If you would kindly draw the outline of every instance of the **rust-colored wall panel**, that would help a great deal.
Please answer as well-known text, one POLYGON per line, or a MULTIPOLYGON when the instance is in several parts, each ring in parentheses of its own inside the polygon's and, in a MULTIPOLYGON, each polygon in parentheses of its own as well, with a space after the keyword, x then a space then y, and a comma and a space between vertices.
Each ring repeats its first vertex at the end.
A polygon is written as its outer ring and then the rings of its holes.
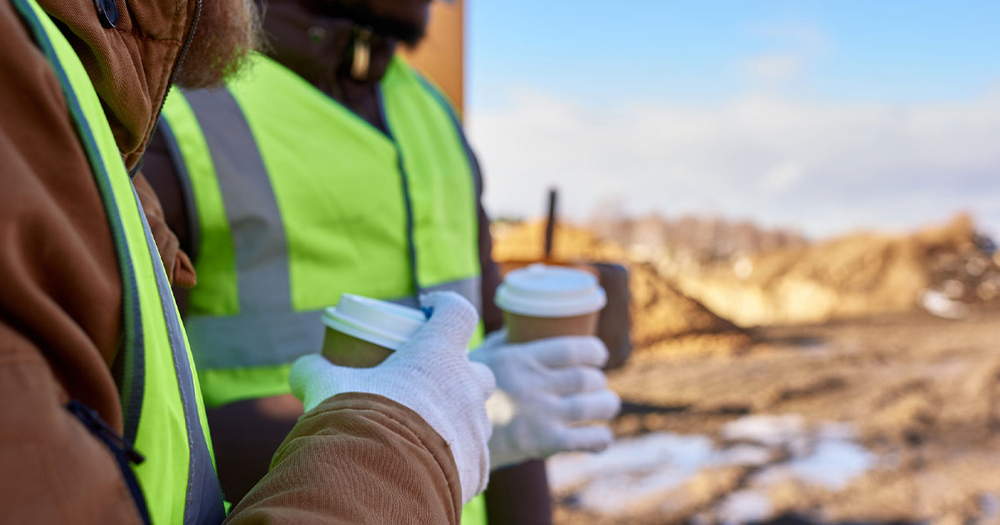
POLYGON ((410 63, 441 87, 457 106, 461 112, 464 108, 464 0, 454 0, 450 2, 435 1, 432 6, 431 20, 427 35, 416 50, 405 50, 404 54, 410 63))

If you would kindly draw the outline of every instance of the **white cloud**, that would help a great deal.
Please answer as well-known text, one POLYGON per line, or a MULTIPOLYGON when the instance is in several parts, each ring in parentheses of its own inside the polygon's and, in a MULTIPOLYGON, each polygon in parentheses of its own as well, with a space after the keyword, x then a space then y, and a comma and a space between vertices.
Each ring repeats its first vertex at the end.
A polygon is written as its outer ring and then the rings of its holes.
POLYGON ((795 77, 802 71, 805 59, 801 54, 789 52, 779 52, 757 55, 746 59, 740 66, 742 72, 751 78, 759 80, 774 82, 789 80, 795 77))
POLYGON ((564 211, 573 218, 584 219, 598 203, 619 197, 632 213, 720 213, 736 217, 749 217, 771 224, 791 224, 817 236, 862 226, 905 227, 942 219, 957 209, 969 209, 997 228, 1000 218, 1000 92, 965 101, 912 104, 821 102, 775 96, 748 96, 717 104, 697 106, 655 103, 608 108, 575 105, 548 94, 519 89, 503 107, 470 111, 470 132, 487 176, 487 203, 494 214, 540 215, 546 187, 557 184, 563 191, 564 211))
POLYGON ((763 52, 746 58, 738 65, 741 73, 753 81, 762 82, 773 85, 787 82, 800 76, 809 62, 814 60, 828 48, 828 40, 825 33, 818 27, 812 24, 801 22, 794 23, 781 23, 759 24, 749 27, 749 33, 775 46, 777 50, 763 52))
POLYGON ((802 22, 785 23, 757 24, 749 28, 749 33, 765 41, 778 49, 747 57, 738 64, 739 72, 752 81, 774 86, 784 84, 801 76, 808 64, 821 55, 829 46, 826 34, 817 26, 802 22))
POLYGON ((764 174, 763 184, 763 188, 771 192, 780 192, 788 189, 805 176, 804 168, 801 164, 793 160, 788 160, 774 166, 764 174))
POLYGON ((748 32, 752 35, 789 44, 802 52, 814 54, 825 50, 829 45, 829 40, 825 31, 815 24, 805 21, 786 21, 782 22, 776 22, 760 23, 752 25, 748 28, 748 32))

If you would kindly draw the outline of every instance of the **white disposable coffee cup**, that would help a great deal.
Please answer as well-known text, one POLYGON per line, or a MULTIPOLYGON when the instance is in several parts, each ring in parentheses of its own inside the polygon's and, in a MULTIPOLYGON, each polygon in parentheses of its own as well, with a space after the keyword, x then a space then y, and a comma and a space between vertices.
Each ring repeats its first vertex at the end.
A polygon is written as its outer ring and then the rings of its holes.
POLYGON ((356 295, 344 293, 336 307, 326 308, 322 320, 327 329, 323 347, 323 355, 332 362, 339 365, 360 368, 376 366, 410 339, 426 322, 426 317, 422 311, 393 303, 356 295))
POLYGON ((495 303, 503 311, 509 342, 521 342, 563 335, 595 335, 598 313, 606 305, 606 295, 595 276, 585 271, 572 268, 535 264, 509 273, 496 292, 495 303))

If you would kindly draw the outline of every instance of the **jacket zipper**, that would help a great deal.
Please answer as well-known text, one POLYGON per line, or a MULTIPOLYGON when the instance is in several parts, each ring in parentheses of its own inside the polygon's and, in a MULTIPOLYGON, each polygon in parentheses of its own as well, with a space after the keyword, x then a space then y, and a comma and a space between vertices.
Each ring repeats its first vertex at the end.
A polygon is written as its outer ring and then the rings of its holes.
POLYGON ((368 79, 370 72, 371 46, 372 29, 367 27, 362 27, 358 31, 353 43, 353 54, 351 68, 351 74, 352 78, 359 81, 363 81, 368 79))
MULTIPOLYGON (((193 40, 200 18, 200 14, 202 7, 202 0, 195 0, 195 10, 191 25, 186 35, 185 40, 171 71, 166 88, 168 92, 173 85, 179 70, 185 58, 189 48, 193 40)), ((154 129, 158 122, 160 115, 165 104, 166 96, 166 92, 157 110, 152 121, 154 124, 154 129)), ((142 166, 141 158, 128 174, 133 178, 142 166)))
POLYGON ((148 507, 140 485, 137 478, 129 464, 141 464, 145 459, 134 447, 130 441, 119 434, 104 421, 96 411, 78 400, 71 400, 66 406, 67 410, 93 435, 103 442, 114 457, 126 487, 129 491, 143 524, 151 524, 148 507))
POLYGON ((78 400, 72 400, 65 407, 93 434, 99 437, 106 442, 108 446, 123 453, 130 462, 137 465, 142 463, 145 459, 124 437, 120 435, 103 420, 97 412, 78 400))

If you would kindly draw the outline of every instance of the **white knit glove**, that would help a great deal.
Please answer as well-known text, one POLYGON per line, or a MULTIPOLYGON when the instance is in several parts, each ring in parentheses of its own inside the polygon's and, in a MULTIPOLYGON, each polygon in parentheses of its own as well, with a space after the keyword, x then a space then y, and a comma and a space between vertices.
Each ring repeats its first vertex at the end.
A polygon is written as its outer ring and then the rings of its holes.
POLYGON ((422 305, 434 311, 424 327, 402 347, 374 368, 352 368, 337 366, 318 354, 305 355, 296 360, 292 366, 289 380, 292 391, 303 402, 306 413, 330 397, 341 393, 354 392, 377 394, 397 402, 415 411, 448 443, 459 473, 464 504, 486 487, 489 471, 488 442, 492 429, 483 404, 495 388, 495 379, 487 367, 468 359, 468 343, 479 320, 474 307, 459 295, 451 292, 429 294, 421 298, 422 305))
POLYGON ((470 353, 470 359, 485 364, 496 377, 497 389, 487 402, 487 410, 493 425, 493 434, 489 444, 492 469, 499 468, 532 459, 541 459, 562 451, 601 451, 611 443, 614 436, 606 423, 620 411, 620 398, 606 387, 606 379, 600 368, 608 360, 608 351, 602 342, 594 337, 559 337, 518 344, 506 344, 506 332, 501 331, 490 336, 483 345, 470 353))

